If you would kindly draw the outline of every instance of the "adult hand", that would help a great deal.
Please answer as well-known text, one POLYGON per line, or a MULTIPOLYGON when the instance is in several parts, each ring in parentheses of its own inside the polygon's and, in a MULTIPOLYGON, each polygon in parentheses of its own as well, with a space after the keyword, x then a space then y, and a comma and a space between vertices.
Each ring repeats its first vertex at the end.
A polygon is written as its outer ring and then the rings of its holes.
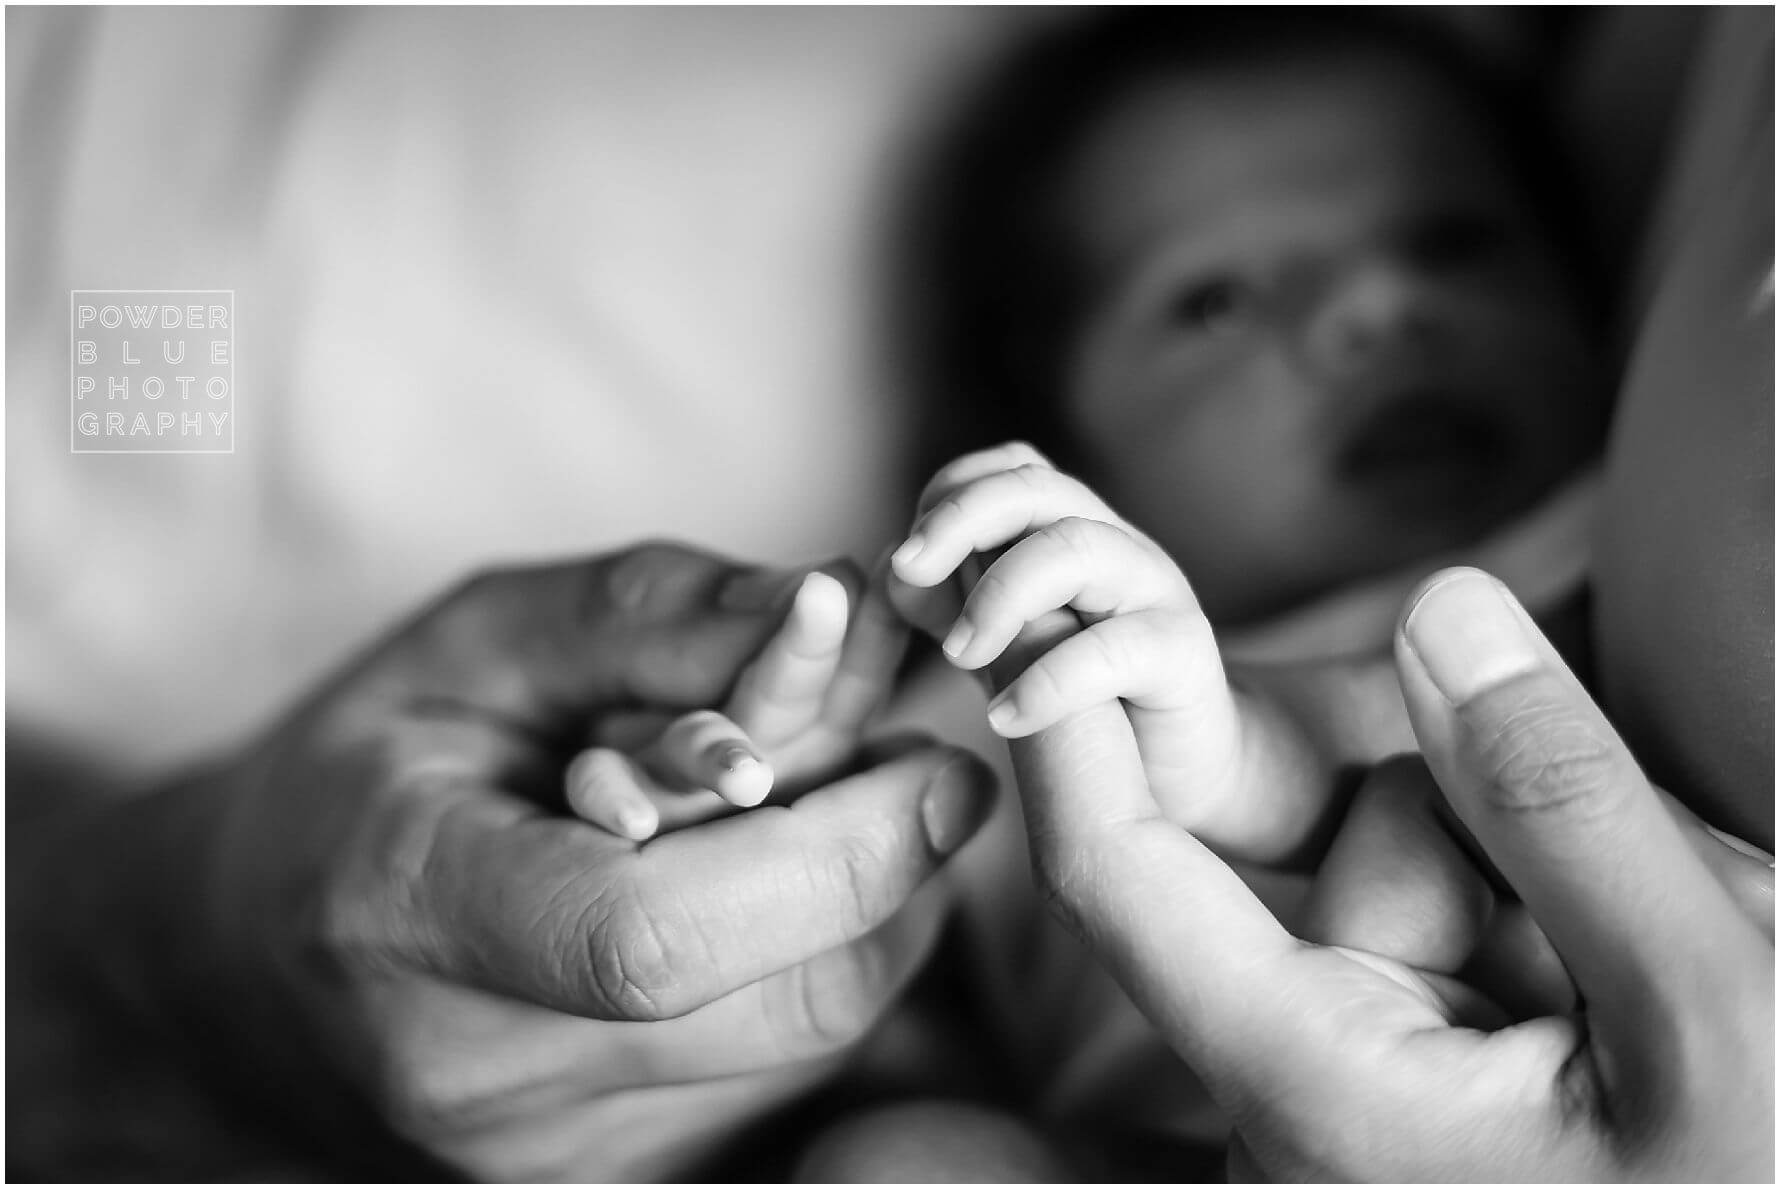
MULTIPOLYGON (((1510 1020, 1571 1011, 1577 1006, 1577 990, 1559 956, 1524 904, 1514 897, 1450 807, 1420 756, 1403 754, 1367 773, 1290 926, 1300 939, 1374 953, 1430 973, 1455 975, 1485 994, 1510 1020)), ((1654 789, 1691 848, 1761 933, 1772 942, 1774 929, 1774 871, 1772 855, 1712 828, 1667 792, 1654 789)))
POLYGON ((1501 1025, 1503 1013, 1471 984, 1370 953, 1306 943, 1288 934, 1215 855, 1161 818, 1143 783, 1141 765, 1119 706, 1097 707, 1015 748, 1040 881, 1061 912, 1092 945, 1236 1121, 1235 1169, 1279 1177, 1369 1180, 1770 1180, 1773 1174, 1773 945, 1702 858, 1584 691, 1499 584, 1473 571, 1450 571, 1425 583, 1399 631, 1396 653, 1406 701, 1427 763, 1461 823, 1529 912, 1579 990, 1584 1010, 1501 1025))
POLYGON ((262 745, 182 793, 181 811, 202 825, 197 878, 172 927, 185 980, 174 992, 243 1058, 293 1080, 281 1088, 300 1112, 319 1068, 331 1071, 411 1142, 476 1178, 640 1179, 669 1176, 825 1073, 888 1005, 930 950, 945 906, 921 885, 984 819, 992 793, 981 765, 952 750, 914 744, 795 802, 688 829, 641 847, 554 812, 563 761, 602 711, 714 705, 775 624, 800 575, 749 571, 681 549, 656 545, 579 564, 486 574, 447 596, 314 698, 262 745))

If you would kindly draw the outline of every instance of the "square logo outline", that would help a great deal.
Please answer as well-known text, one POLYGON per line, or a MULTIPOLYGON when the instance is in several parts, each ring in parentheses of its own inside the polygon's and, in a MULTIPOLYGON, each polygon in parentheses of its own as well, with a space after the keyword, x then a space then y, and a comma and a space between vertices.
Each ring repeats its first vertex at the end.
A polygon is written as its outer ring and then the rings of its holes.
POLYGON ((123 455, 136 454, 233 455, 236 451, 239 406, 235 367, 238 346, 237 327, 238 317, 236 290, 232 288, 205 289, 69 289, 69 378, 68 401, 70 444, 70 454, 100 454, 123 455), (75 406, 79 363, 76 347, 77 294, 120 294, 124 293, 170 295, 193 294, 228 294, 230 316, 229 353, 230 416, 229 445, 227 449, 83 449, 77 445, 75 406))

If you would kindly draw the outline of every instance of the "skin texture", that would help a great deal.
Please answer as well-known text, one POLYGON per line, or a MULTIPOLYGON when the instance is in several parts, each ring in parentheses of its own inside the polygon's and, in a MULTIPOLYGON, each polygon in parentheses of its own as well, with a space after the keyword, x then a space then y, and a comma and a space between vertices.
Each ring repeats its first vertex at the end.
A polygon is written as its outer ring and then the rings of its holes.
POLYGON ((1098 488, 1189 572, 1208 615, 1221 625, 1264 617, 1335 585, 1465 543, 1534 501, 1597 445, 1604 411, 1595 358, 1576 294, 1527 196, 1516 189, 1479 111, 1433 68, 1389 52, 1354 47, 1274 61, 1208 67, 1138 85, 1089 138, 1074 172, 1073 205, 1096 294, 1072 355, 1065 421, 1098 488))
POLYGON ((66 937, 88 942, 79 983, 110 981, 147 1014, 276 1103, 285 1124, 354 1151, 370 1120, 451 1170, 495 1180, 637 1180, 678 1176, 778 1105, 824 1081, 925 960, 946 914, 944 888, 924 884, 985 818, 992 793, 980 763, 918 740, 849 758, 844 770, 794 802, 691 827, 640 846, 557 812, 568 746, 608 712, 673 714, 718 703, 779 622, 802 575, 752 570, 674 546, 646 546, 581 563, 483 574, 429 606, 242 753, 176 789, 36 823, 11 888, 24 894, 9 949, 32 961, 66 937), (107 878, 70 881, 69 872, 95 870, 107 878))

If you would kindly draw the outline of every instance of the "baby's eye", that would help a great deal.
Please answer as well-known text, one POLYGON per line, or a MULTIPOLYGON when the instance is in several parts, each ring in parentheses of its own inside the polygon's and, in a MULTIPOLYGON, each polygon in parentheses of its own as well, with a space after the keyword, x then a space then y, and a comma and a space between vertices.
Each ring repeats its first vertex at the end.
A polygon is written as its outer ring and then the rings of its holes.
POLYGON ((1191 286, 1175 302, 1173 308, 1176 319, 1189 328, 1215 334, 1234 334, 1245 328, 1255 316, 1255 295, 1241 282, 1233 278, 1218 278, 1191 286))

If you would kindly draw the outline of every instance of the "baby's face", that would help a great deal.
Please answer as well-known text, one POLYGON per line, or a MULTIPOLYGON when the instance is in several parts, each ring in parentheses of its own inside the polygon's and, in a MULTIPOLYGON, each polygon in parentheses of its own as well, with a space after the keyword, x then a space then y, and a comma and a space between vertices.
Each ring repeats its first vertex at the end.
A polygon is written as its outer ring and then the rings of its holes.
POLYGON ((1065 418, 1102 493, 1176 556, 1215 621, 1236 622, 1272 613, 1329 587, 1467 542, 1528 505, 1594 448, 1604 416, 1599 379, 1576 296, 1530 206, 1495 155, 1479 114, 1431 69, 1389 52, 1354 49, 1283 64, 1223 66, 1141 85, 1098 126, 1077 161, 1069 197, 1096 290, 1071 354, 1065 418))

